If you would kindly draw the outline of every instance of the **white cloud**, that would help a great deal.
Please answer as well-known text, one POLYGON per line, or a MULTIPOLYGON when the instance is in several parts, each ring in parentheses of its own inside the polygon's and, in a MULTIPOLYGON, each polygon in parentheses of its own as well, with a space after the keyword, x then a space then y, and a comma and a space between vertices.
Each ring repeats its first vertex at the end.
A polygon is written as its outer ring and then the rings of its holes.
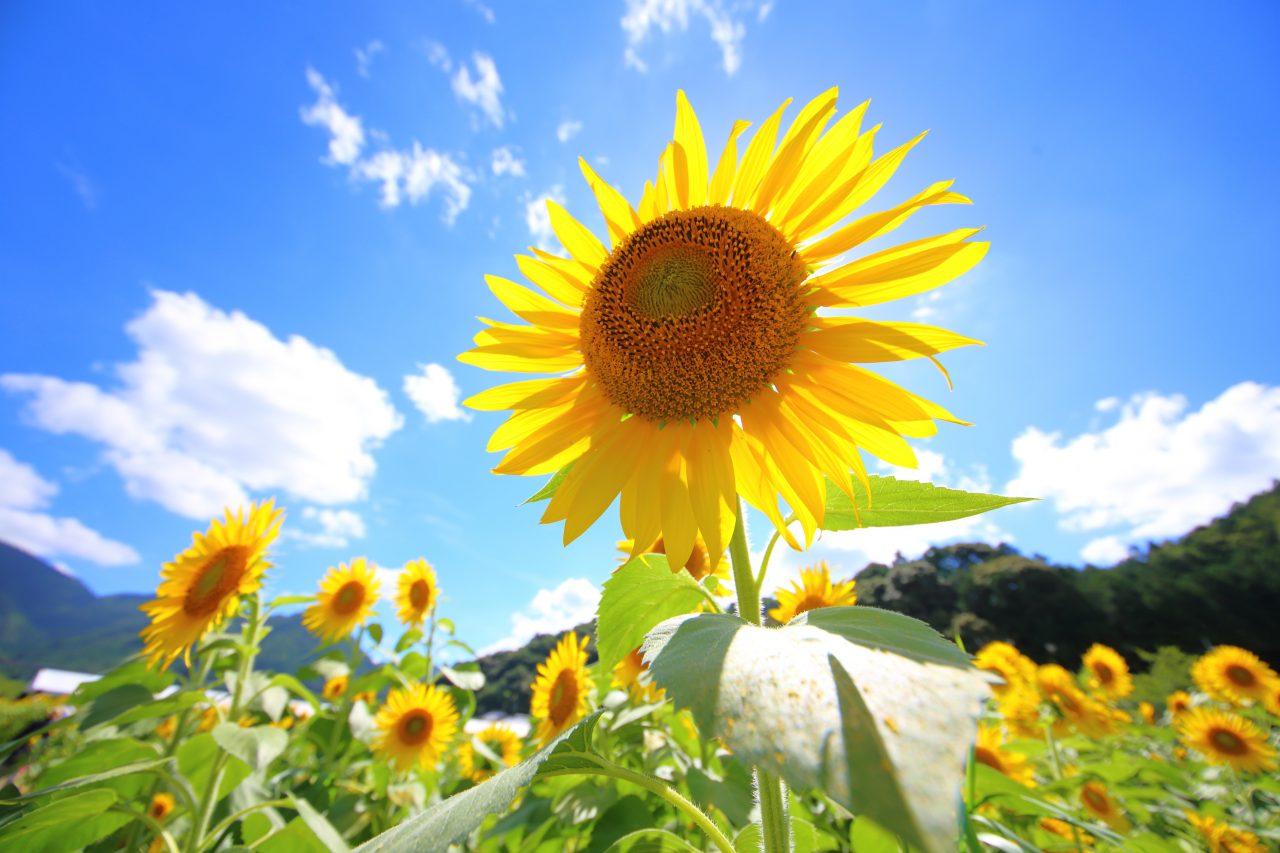
POLYGON ((141 561, 138 553, 128 545, 106 538, 74 518, 56 517, 40 511, 46 508, 58 490, 56 484, 46 480, 33 468, 14 459, 7 451, 0 449, 0 539, 42 557, 49 558, 60 556, 79 558, 104 566, 130 565, 141 561))
POLYGON ((494 24, 496 20, 496 15, 492 9, 479 0, 465 0, 465 4, 473 9, 484 18, 488 24, 494 24))
POLYGON ((355 53, 357 64, 357 72, 361 77, 368 78, 373 61, 377 54, 385 52, 385 45, 379 40, 376 39, 371 41, 362 48, 356 48, 355 53))
POLYGON ((519 159, 509 147, 500 147, 492 151, 491 168, 495 176, 509 175, 520 177, 525 175, 525 163, 519 159))
POLYGON ((549 190, 534 198, 525 197, 525 219, 530 234, 536 246, 544 251, 560 254, 564 254, 552 227, 547 206, 547 200, 553 200, 561 204, 565 203, 563 188, 559 185, 554 185, 549 190))
MULTIPOLYGON (((416 139, 408 150, 385 147, 370 156, 360 157, 366 136, 360 119, 352 117, 336 102, 332 88, 317 71, 308 68, 308 79, 319 95, 316 105, 302 110, 303 122, 328 127, 331 133, 329 165, 346 165, 354 179, 381 185, 380 205, 385 208, 396 208, 405 200, 415 205, 435 193, 443 197, 445 222, 451 225, 468 205, 471 197, 471 173, 449 154, 423 147, 416 139)), ((386 144, 386 134, 371 130, 369 136, 386 144)))
POLYGON ((419 366, 422 372, 404 376, 403 389, 429 423, 452 420, 470 421, 470 415, 459 407, 460 391, 451 373, 441 365, 432 363, 419 366))
POLYGON ((81 170, 63 162, 59 162, 54 164, 59 173, 68 181, 72 188, 80 198, 86 209, 91 210, 95 209, 98 202, 99 192, 97 187, 91 179, 81 170))
POLYGON ((503 88, 495 63, 490 56, 478 52, 473 55, 472 61, 475 71, 474 75, 465 65, 460 65, 457 71, 451 78, 451 85, 454 92, 460 99, 477 106, 494 126, 501 128, 504 122, 504 111, 500 98, 503 88))
POLYGON ((582 129, 583 125, 581 121, 571 119, 561 122, 556 129, 556 137, 562 143, 566 143, 582 129))
POLYGON ((301 119, 306 125, 326 127, 331 135, 328 162, 332 164, 350 165, 356 162, 365 143, 365 135, 361 119, 347 113, 343 107, 337 103, 334 91, 321 74, 309 67, 306 72, 309 84, 317 95, 316 103, 301 109, 301 119))
POLYGON ((447 49, 441 43, 433 41, 427 41, 424 46, 427 58, 429 63, 447 73, 451 71, 453 66, 452 60, 447 49))
MULTIPOLYGON (((1107 427, 1065 440, 1060 433, 1028 428, 1013 443, 1012 451, 1021 468, 1008 487, 1010 493, 1037 496, 1053 501, 1063 529, 1103 534, 1085 546, 1084 557, 1102 559, 1119 553, 1118 546, 1179 535, 1226 512, 1232 504, 1270 487, 1280 473, 1280 388, 1242 381, 1194 412, 1183 395, 1137 394, 1119 406, 1116 422, 1107 427)), ((1118 409, 1109 397, 1094 407, 1104 414, 1118 409)))
POLYGON ((43 375, 7 374, 0 377, 0 388, 31 395, 24 413, 34 425, 53 433, 79 435, 104 445, 104 459, 118 471, 130 495, 157 502, 179 515, 199 519, 220 515, 224 507, 245 503, 249 492, 281 491, 318 504, 339 504, 361 499, 376 467, 371 451, 402 424, 402 418, 373 380, 347 370, 332 352, 296 335, 281 341, 268 328, 239 312, 224 313, 193 294, 152 291, 153 304, 125 327, 140 351, 135 361, 115 365, 116 387, 108 389, 43 375))
POLYGON ((336 509, 308 506, 303 508, 300 514, 302 522, 311 522, 314 526, 309 530, 303 525, 292 525, 284 530, 286 536, 310 547, 339 548, 347 548, 352 539, 363 539, 367 533, 365 522, 359 514, 349 509, 336 509))
POLYGON ((570 578, 552 589, 543 589, 538 591, 526 609, 511 616, 511 630, 507 636, 480 650, 479 655, 520 648, 538 634, 552 634, 567 630, 594 618, 600 595, 599 590, 589 581, 583 578, 570 578))
POLYGON ((911 312, 912 319, 918 322, 923 322, 936 319, 939 313, 938 304, 942 299, 944 291, 940 290, 933 290, 916 298, 914 307, 911 312))
POLYGON ((726 74, 733 75, 741 65, 741 45, 746 33, 745 24, 735 16, 740 12, 755 9, 759 20, 763 20, 769 13, 772 2, 736 4, 729 8, 720 0, 627 0, 627 10, 620 22, 628 40, 624 56, 627 65, 642 72, 647 71, 647 64, 640 58, 639 49, 654 29, 668 35, 674 30, 687 31, 691 18, 702 18, 709 27, 711 38, 721 50, 722 66, 726 74))
POLYGON ((1090 541, 1080 552, 1082 557, 1090 564, 1098 566, 1113 565, 1123 560, 1129 556, 1129 547, 1121 536, 1105 536, 1090 541))

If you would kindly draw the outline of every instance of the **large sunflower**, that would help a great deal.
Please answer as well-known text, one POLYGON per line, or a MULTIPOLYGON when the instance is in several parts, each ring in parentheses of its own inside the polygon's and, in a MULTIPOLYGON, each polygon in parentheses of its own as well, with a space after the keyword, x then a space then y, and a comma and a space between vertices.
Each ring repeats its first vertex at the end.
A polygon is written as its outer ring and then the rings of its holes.
POLYGON ((865 103, 834 122, 837 91, 832 88, 806 105, 778 140, 785 103, 759 127, 739 160, 736 140, 749 124, 738 122, 712 171, 698 120, 683 92, 678 93, 674 137, 636 208, 580 159, 580 166, 603 212, 611 249, 555 202, 548 202, 550 223, 570 257, 538 251, 516 259, 521 272, 546 295, 497 276, 486 277, 493 294, 529 326, 489 320, 461 361, 487 369, 557 375, 500 386, 468 399, 473 409, 513 411, 490 439, 489 450, 510 449, 494 471, 522 475, 550 474, 571 465, 541 519, 548 523, 563 520, 566 544, 584 532, 619 495, 622 528, 639 553, 661 536, 672 564, 684 564, 700 533, 713 555, 724 549, 723 530, 732 530, 739 495, 766 514, 795 548, 777 501, 781 495, 810 539, 823 520, 828 480, 852 497, 854 476, 869 485, 860 449, 896 465, 915 466, 915 456, 904 438, 935 434, 937 420, 961 422, 947 411, 856 365, 928 357, 978 341, 927 325, 878 322, 819 311, 865 307, 928 291, 966 272, 984 256, 988 244, 970 241, 977 228, 916 240, 844 263, 845 254, 893 230, 925 206, 969 201, 939 182, 894 207, 845 221, 887 181, 920 136, 877 158, 871 152, 879 126, 861 131, 865 103))
POLYGON ((350 634, 351 630, 367 620, 379 596, 379 584, 373 568, 364 557, 360 557, 331 569, 321 580, 317 603, 307 608, 303 616, 303 625, 326 641, 334 642, 350 634))
POLYGON ((1194 708, 1178 716, 1176 723, 1180 737, 1185 745, 1202 753, 1210 763, 1226 764, 1241 772, 1256 772, 1273 770, 1276 766, 1276 751, 1269 745, 1266 735, 1250 721, 1238 715, 1213 709, 1194 708))
POLYGON ((1215 648, 1198 659, 1192 666, 1192 676, 1199 688, 1214 698, 1235 704, 1260 703, 1265 702, 1269 691, 1274 689, 1280 680, 1274 670, 1253 653, 1235 646, 1223 645, 1215 648))
POLYGON ((416 763, 424 769, 435 764, 443 750, 450 744, 457 730, 458 714, 452 698, 447 692, 435 685, 414 684, 406 688, 391 691, 385 704, 375 717, 375 723, 379 731, 372 744, 374 751, 393 762, 400 770, 408 770, 416 763))
POLYGON ((520 737, 508 727, 500 724, 486 727, 462 742, 458 752, 459 768, 461 775, 478 783, 494 775, 498 770, 513 766, 519 762, 522 748, 520 737), (475 742, 479 742, 502 762, 497 765, 475 748, 475 742))
POLYGON ((397 616, 401 622, 410 627, 421 626, 435 606, 438 598, 439 589, 435 571, 425 559, 416 559, 406 563, 398 578, 396 599, 397 607, 397 616))
POLYGON ((1109 698, 1122 698, 1132 693, 1134 686, 1127 663, 1121 655, 1113 649, 1103 644, 1095 643, 1083 654, 1083 664, 1087 672, 1089 685, 1092 690, 1109 698))
POLYGON ((589 706, 588 699, 589 682, 585 670, 587 655, 585 648, 588 640, 585 636, 579 639, 575 632, 569 632, 560 641, 545 661, 537 666, 537 677, 532 686, 531 714, 537 721, 537 736, 540 744, 545 745, 585 715, 589 706))
POLYGON ((182 653, 189 662, 190 650, 210 631, 235 613, 243 597, 261 589, 263 573, 272 566, 267 559, 267 550, 279 532, 284 511, 274 508, 274 500, 252 505, 246 518, 243 510, 227 511, 223 520, 214 520, 204 534, 194 533, 192 545, 163 566, 156 598, 140 606, 152 622, 140 632, 149 663, 166 668, 182 653))
POLYGON ((780 606, 769 610, 769 616, 779 623, 785 624, 800 614, 814 609, 838 606, 852 606, 856 603, 855 580, 851 578, 833 583, 831 579, 829 565, 821 560, 816 566, 802 569, 800 580, 793 581, 790 589, 779 588, 774 591, 780 606))

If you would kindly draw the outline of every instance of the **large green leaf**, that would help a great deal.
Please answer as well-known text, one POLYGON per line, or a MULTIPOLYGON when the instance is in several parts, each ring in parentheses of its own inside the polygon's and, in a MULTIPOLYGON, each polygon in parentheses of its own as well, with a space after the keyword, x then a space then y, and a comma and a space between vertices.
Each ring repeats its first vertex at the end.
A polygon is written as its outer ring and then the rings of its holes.
POLYGON ((798 789, 822 788, 834 800, 857 814, 875 806, 875 818, 901 837, 922 839, 921 847, 932 852, 955 848, 958 806, 965 765, 981 705, 989 691, 980 671, 905 657, 880 648, 869 648, 805 623, 771 629, 751 626, 736 617, 720 613, 670 619, 651 631, 644 648, 655 683, 666 689, 676 706, 690 709, 705 737, 720 736, 739 760, 776 774, 798 789), (896 812, 865 801, 867 786, 898 789, 902 805, 896 812), (829 658, 838 660, 867 713, 854 715, 847 691, 843 701, 829 658), (850 766, 859 768, 854 785, 850 781, 850 766), (857 726, 858 737, 847 734, 857 726))
POLYGON ((603 586, 597 617, 597 650, 602 671, 608 673, 621 660, 640 645, 648 631, 661 622, 671 617, 692 612, 704 596, 699 584, 685 571, 672 572, 665 556, 648 554, 629 561, 617 570, 603 586))
POLYGON ((109 789, 96 789, 75 794, 34 809, 0 828, 0 848, 21 850, 31 834, 42 830, 60 827, 75 826, 78 822, 101 814, 117 802, 117 793, 109 789))
POLYGON ((85 729, 111 721, 125 712, 152 703, 153 693, 143 685, 130 683, 118 686, 103 693, 94 699, 81 725, 85 729))
POLYGON ((73 705, 80 706, 122 685, 135 684, 143 687, 153 694, 160 692, 174 682, 173 672, 157 672, 150 668, 144 660, 136 659, 126 662, 95 681, 81 684, 72 695, 70 700, 73 705))
POLYGON ((504 812, 522 788, 530 782, 544 761, 566 740, 574 736, 578 728, 586 723, 594 725, 594 715, 562 734, 555 740, 521 763, 501 771, 486 781, 442 801, 361 845, 354 853, 429 853, 447 850, 450 844, 461 839, 475 829, 490 815, 504 812))
POLYGON ((234 723, 221 723, 214 727, 212 734, 215 742, 229 753, 244 762, 254 771, 263 770, 284 751, 288 744, 288 735, 284 730, 268 725, 249 727, 242 727, 234 723))
MULTIPOLYGON (((213 765, 221 748, 210 733, 206 732, 187 738, 178 748, 176 755, 181 775, 189 781, 197 798, 202 797, 209 783, 213 765)), ((215 801, 219 801, 226 796, 241 782, 251 774, 252 770, 244 761, 234 755, 226 763, 221 783, 216 793, 215 801)))
POLYGON ((347 853, 350 849, 341 835, 325 816, 319 812, 306 800, 296 796, 290 796, 290 800, 298 815, 321 843, 332 853, 347 853))
POLYGON ((173 759, 161 758, 154 758, 147 760, 124 765, 99 772, 76 777, 9 799, 0 799, 0 804, 12 804, 25 802, 37 799, 62 791, 80 787, 97 786, 103 782, 138 773, 153 772, 170 763, 173 759))
POLYGON ((872 607, 858 605, 852 606, 817 608, 801 614, 789 623, 793 625, 807 624, 838 635, 857 645, 885 650, 914 660, 970 669, 970 657, 952 642, 944 638, 927 623, 899 613, 872 607))
POLYGON ((1035 499, 981 494, 933 486, 927 483, 882 476, 870 476, 871 494, 869 502, 865 488, 855 479, 856 512, 848 496, 831 482, 827 481, 827 496, 823 529, 831 531, 843 531, 861 528, 903 526, 948 521, 976 515, 1006 506, 1035 499))

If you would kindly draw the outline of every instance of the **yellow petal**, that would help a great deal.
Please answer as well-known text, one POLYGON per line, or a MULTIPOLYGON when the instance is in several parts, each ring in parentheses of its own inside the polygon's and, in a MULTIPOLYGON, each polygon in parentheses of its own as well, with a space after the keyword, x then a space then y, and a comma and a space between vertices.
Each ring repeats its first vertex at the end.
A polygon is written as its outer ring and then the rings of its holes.
POLYGON ((812 147, 814 137, 819 133, 834 113, 838 89, 832 88, 812 100, 798 115, 785 136, 762 181, 753 204, 753 210, 767 214, 781 191, 790 186, 812 147))
POLYGON ((688 207, 702 206, 707 202, 708 169, 706 147, 698 119, 683 90, 677 92, 677 105, 674 140, 684 152, 686 177, 684 182, 687 188, 685 200, 688 207))
MULTIPOLYGON (((789 221, 795 208, 807 210, 820 196, 838 183, 842 174, 854 174, 867 164, 851 162, 860 131, 861 122, 870 101, 866 101, 841 118, 824 134, 817 139, 792 183, 783 190, 775 207, 775 224, 789 221)), ((863 146, 869 154, 870 144, 863 146)))
POLYGON ((800 545, 787 527, 778 506, 777 497, 778 490, 774 485, 757 440, 733 422, 730 426, 732 438, 729 445, 736 485, 742 499, 766 515, 790 546, 800 551, 800 545))
POLYGON ((737 167, 737 151, 736 142, 741 133, 751 125, 750 121, 738 120, 734 124, 726 143, 711 181, 708 199, 708 204, 718 204, 722 205, 727 203, 733 186, 737 167))
POLYGON ((890 179, 909 151, 923 139, 927 132, 922 132, 909 141, 876 159, 866 168, 862 170, 850 189, 841 197, 837 196, 837 203, 832 206, 821 216, 816 217, 811 213, 803 226, 806 234, 815 234, 825 230, 865 203, 890 179))
POLYGON ((572 309, 580 309, 588 288, 575 276, 565 269, 557 267, 537 258, 518 254, 515 258, 520 270, 529 280, 540 287, 550 296, 572 309))
POLYGON ((878 322, 855 318, 839 317, 835 318, 814 318, 819 331, 807 333, 802 337, 801 345, 808 346, 833 359, 850 362, 869 363, 902 360, 934 355, 962 346, 981 345, 980 341, 934 326, 910 323, 878 322))
POLYGON ((867 241, 884 235, 895 229, 921 208, 930 205, 957 203, 964 204, 972 203, 965 196, 947 191, 953 181, 938 182, 912 198, 888 210, 866 215, 839 229, 828 236, 809 245, 800 247, 801 254, 807 263, 816 264, 829 260, 867 241))
POLYGON ((972 228, 922 241, 871 255, 809 280, 817 290, 808 300, 823 306, 857 307, 868 306, 914 295, 936 288, 965 273, 980 261, 989 247, 989 243, 956 241, 949 239, 957 234, 971 235, 976 232, 972 228))
POLYGON ((528 380, 500 385, 474 395, 462 403, 470 408, 485 411, 532 409, 553 406, 579 391, 587 379, 583 372, 574 376, 545 379, 528 380))
POLYGON ((588 451, 571 469, 552 499, 542 519, 544 523, 564 519, 565 523, 563 540, 566 545, 573 541, 593 524, 618 495, 630 477, 639 457, 629 442, 630 432, 624 421, 597 435, 588 451))
POLYGON ((658 217, 660 213, 658 209, 656 188, 652 182, 646 181, 639 206, 638 210, 642 223, 646 223, 652 221, 658 217))
POLYGON ((732 197, 733 206, 749 209, 755 197, 755 193, 772 157, 782 113, 792 101, 788 98, 756 131, 744 154, 735 179, 732 197))
MULTIPOLYGON (((717 428, 706 422, 701 422, 694 427, 686 453, 688 476, 688 490, 693 513, 713 561, 720 554, 728 543, 721 538, 722 520, 725 513, 733 511, 724 498, 724 491, 719 484, 719 473, 723 466, 717 457, 727 452, 727 445, 717 428)), ((723 434, 727 436, 728 430, 726 426, 723 434)))
POLYGON ((596 197, 599 206, 606 223, 612 245, 616 247, 627 235, 638 229, 641 223, 638 215, 622 194, 598 176, 585 159, 579 158, 580 169, 596 197))
POLYGON ((660 503, 660 512, 665 553, 670 565, 680 567, 688 561, 695 543, 698 526, 694 517, 686 483, 683 456, 684 447, 692 429, 684 424, 668 424, 665 430, 674 431, 673 449, 662 468, 660 503))
POLYGON ((581 224, 556 201, 548 199, 547 206, 550 216, 551 226, 562 244, 572 257, 596 269, 607 259, 608 252, 591 231, 581 224))
POLYGON ((485 280, 496 297, 517 316, 536 326, 550 326, 558 328, 577 330, 579 323, 579 316, 553 301, 538 294, 529 289, 507 279, 492 275, 486 275, 485 280))
POLYGON ((838 220, 850 211, 843 204, 844 200, 856 187, 870 164, 875 137, 881 126, 877 125, 856 138, 851 149, 834 157, 840 167, 834 170, 826 169, 820 177, 813 180, 802 196, 789 205, 785 216, 775 217, 775 223, 788 239, 799 242, 825 230, 817 225, 835 213, 838 220))

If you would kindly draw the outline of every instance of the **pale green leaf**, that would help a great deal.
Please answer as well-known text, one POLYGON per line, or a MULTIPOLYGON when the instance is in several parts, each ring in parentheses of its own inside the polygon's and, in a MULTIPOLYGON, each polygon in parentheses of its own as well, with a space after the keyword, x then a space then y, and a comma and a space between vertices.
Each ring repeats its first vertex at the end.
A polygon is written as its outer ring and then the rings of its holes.
POLYGON ((861 605, 818 608, 804 612, 791 621, 792 625, 807 624, 838 635, 854 644, 895 653, 914 660, 968 669, 972 667, 969 656, 924 622, 896 612, 861 605))
POLYGON ((72 695, 70 699, 71 703, 79 707, 109 691, 124 685, 140 685, 152 694, 158 693, 174 682, 174 675, 170 672, 158 672, 151 669, 144 660, 134 659, 123 664, 97 680, 81 684, 72 695))
POLYGON ((831 531, 842 531, 863 528, 902 526, 933 523, 963 518, 1034 499, 973 493, 934 486, 928 483, 874 475, 869 478, 871 485, 870 503, 863 485, 854 479, 857 513, 848 496, 828 480, 826 506, 822 528, 831 531))
POLYGON ((288 735, 284 730, 268 725, 249 727, 242 727, 234 723, 221 723, 212 730, 213 739, 225 750, 242 761, 255 771, 263 770, 284 751, 288 744, 288 735))
POLYGON ((332 853, 347 853, 350 849, 341 835, 325 816, 319 812, 306 800, 296 796, 290 796, 290 801, 299 816, 320 842, 332 853))
POLYGON ((524 501, 522 505, 547 500, 553 497, 556 491, 567 476, 574 463, 571 462, 556 472, 539 491, 524 501))
POLYGON ((273 686, 280 686, 309 703, 317 711, 320 707, 320 699, 301 683, 295 676, 281 673, 274 676, 269 683, 273 686))
POLYGON ((439 669, 442 675, 457 687, 470 691, 480 690, 485 685, 485 676, 480 670, 478 662, 460 663, 456 668, 440 664, 439 669))
POLYGON ((127 683, 113 688, 97 696, 92 702, 82 724, 82 728, 87 729, 112 721, 125 712, 142 705, 151 703, 153 699, 153 692, 141 684, 127 683))
POLYGON ((699 848, 693 846, 673 833, 658 829, 642 829, 628 834, 620 838, 607 848, 606 853, 699 853, 699 848))
POLYGON ((671 617, 692 612, 704 596, 698 583, 685 571, 672 572, 665 556, 647 554, 623 564, 604 584, 597 615, 597 651, 602 671, 608 673, 621 660, 640 645, 648 631, 661 622, 671 617))

